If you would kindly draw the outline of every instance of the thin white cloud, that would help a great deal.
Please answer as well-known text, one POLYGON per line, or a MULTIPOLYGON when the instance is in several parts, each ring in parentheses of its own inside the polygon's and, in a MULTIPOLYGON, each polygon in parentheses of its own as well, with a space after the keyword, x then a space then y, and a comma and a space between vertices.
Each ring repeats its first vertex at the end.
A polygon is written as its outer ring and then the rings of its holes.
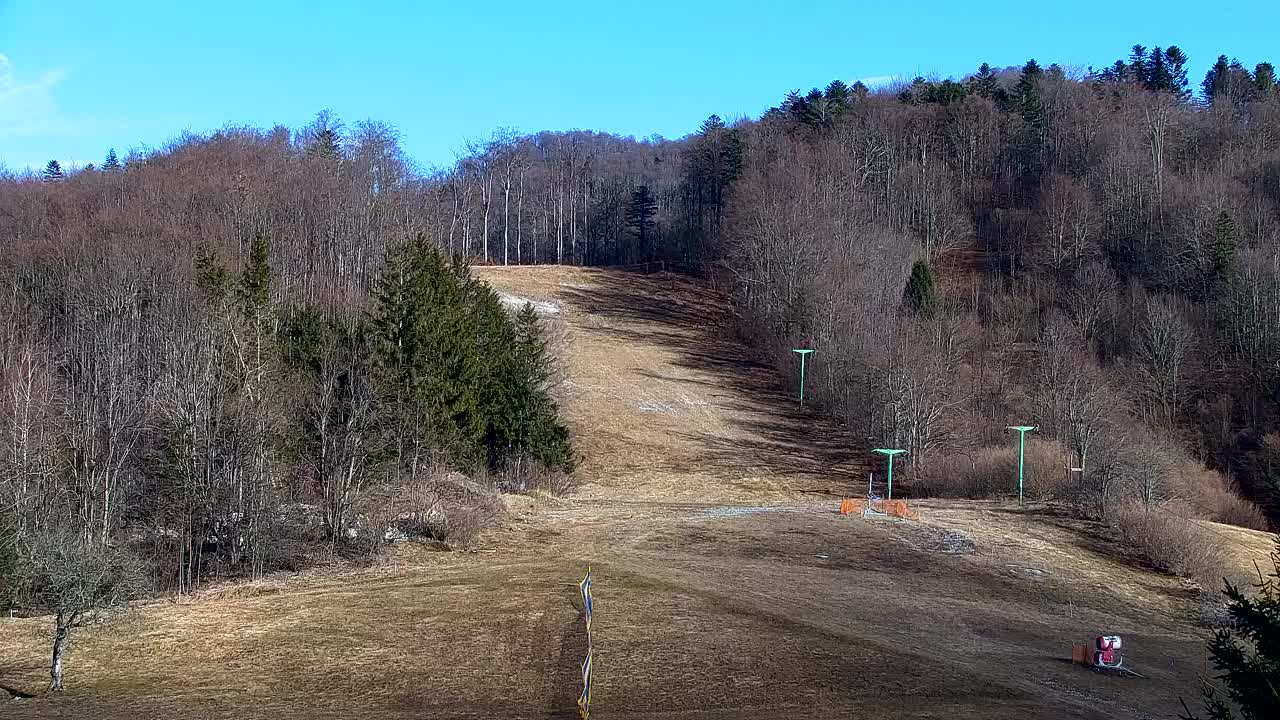
POLYGON ((0 137, 31 137, 54 134, 68 130, 66 123, 60 119, 54 96, 54 90, 65 74, 61 69, 48 70, 31 79, 20 77, 8 57, 0 53, 0 137))

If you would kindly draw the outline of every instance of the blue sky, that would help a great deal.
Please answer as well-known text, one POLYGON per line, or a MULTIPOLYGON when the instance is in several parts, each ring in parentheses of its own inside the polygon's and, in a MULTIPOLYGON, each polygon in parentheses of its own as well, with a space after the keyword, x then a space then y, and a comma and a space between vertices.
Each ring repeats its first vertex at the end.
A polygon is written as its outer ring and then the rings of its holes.
POLYGON ((1193 85, 1220 52, 1237 56, 1249 67, 1262 59, 1280 63, 1276 12, 1262 2, 1233 2, 1228 13, 1203 3, 1163 2, 1156 11, 1146 3, 918 2, 606 2, 294 2, 290 0, 147 2, 0 0, 0 163, 17 170, 47 162, 100 163, 108 148, 155 147, 185 130, 205 131, 229 124, 301 126, 326 107, 348 122, 372 118, 398 127, 407 153, 424 166, 449 163, 463 142, 504 126, 523 130, 587 128, 632 135, 678 137, 692 131, 708 115, 757 115, 792 89, 858 79, 969 72, 984 60, 1001 67, 1026 61, 1099 66, 1126 55, 1132 43, 1178 45, 1190 56, 1193 85))

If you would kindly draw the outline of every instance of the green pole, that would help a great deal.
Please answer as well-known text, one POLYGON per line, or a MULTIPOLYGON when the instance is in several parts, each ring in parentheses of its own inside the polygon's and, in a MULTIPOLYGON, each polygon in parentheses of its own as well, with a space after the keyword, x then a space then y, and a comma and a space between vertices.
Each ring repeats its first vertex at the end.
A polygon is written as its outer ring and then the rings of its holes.
POLYGON ((1025 433, 1019 433, 1019 464, 1018 468, 1019 476, 1019 481, 1018 485, 1019 493, 1019 502, 1022 506, 1024 498, 1024 467, 1025 445, 1025 433))
POLYGON ((887 456, 888 461, 887 476, 887 500, 892 500, 892 495, 893 459, 895 455, 907 452, 903 449, 883 448, 875 448, 873 451, 887 456))
POLYGON ((893 466, 893 455, 889 455, 888 458, 887 487, 887 499, 892 500, 892 488, 893 466))
POLYGON ((1019 432, 1019 450, 1018 473, 1018 490, 1019 504, 1022 505, 1024 501, 1023 493, 1024 481, 1024 466, 1025 444, 1025 437, 1027 432, 1036 430, 1037 426, 1008 426, 1006 430, 1014 430, 1019 432))
POLYGON ((792 351, 800 355, 800 374, 799 397, 800 406, 803 407, 804 400, 805 378, 806 356, 815 351, 811 349, 793 349, 792 351))

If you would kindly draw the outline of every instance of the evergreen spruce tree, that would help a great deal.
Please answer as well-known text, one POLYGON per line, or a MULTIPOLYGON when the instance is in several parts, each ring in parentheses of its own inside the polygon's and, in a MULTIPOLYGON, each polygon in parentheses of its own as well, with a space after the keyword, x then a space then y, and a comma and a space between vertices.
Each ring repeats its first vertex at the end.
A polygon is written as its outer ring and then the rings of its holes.
POLYGON ((442 252, 432 247, 421 261, 426 290, 419 296, 415 314, 415 322, 423 355, 423 399, 429 410, 434 438, 459 467, 476 468, 485 460, 483 441, 488 418, 484 401, 487 381, 481 321, 499 303, 492 292, 471 278, 469 268, 464 264, 450 266, 442 252))
POLYGON ((1253 75, 1254 79, 1255 91, 1257 97, 1266 98, 1274 94, 1276 89, 1275 67, 1270 63, 1265 62, 1257 64, 1253 75))
POLYGON ((229 292, 230 278, 226 269, 215 255, 206 247, 201 247, 197 252, 194 263, 195 269, 195 284, 204 294, 211 306, 217 306, 225 300, 229 292))
MULTIPOLYGON (((1275 718, 1280 706, 1280 538, 1271 557, 1274 568, 1267 578, 1260 578, 1255 585, 1257 591, 1251 598, 1229 582, 1224 589, 1229 601, 1230 627, 1217 631, 1209 646, 1211 660, 1218 673, 1215 677, 1226 686, 1225 698, 1220 695, 1220 689, 1206 684, 1202 691, 1205 709, 1209 720, 1231 720, 1237 716, 1246 720, 1267 720, 1275 718)), ((1189 709, 1183 719, 1195 720, 1189 709)))
POLYGON ((1144 84, 1147 89, 1156 92, 1167 92, 1172 90, 1173 82, 1172 74, 1167 63, 1165 54, 1161 47, 1157 46, 1151 49, 1147 65, 1147 72, 1144 84))
POLYGON ((1043 70, 1034 59, 1030 59, 1023 68, 1021 76, 1014 90, 1014 98, 1025 123, 1029 126, 1040 130, 1045 126, 1046 120, 1040 94, 1040 81, 1043 75, 1043 70))
POLYGON ((699 132, 703 135, 711 135, 726 128, 726 125, 720 116, 716 114, 712 114, 701 124, 699 132))
POLYGON ((269 259, 269 238, 264 234, 258 234, 251 244, 249 257, 241 273, 237 290, 241 311, 247 321, 254 322, 262 321, 270 303, 270 287, 272 279, 272 272, 269 259))
POLYGON ((1202 94, 1206 102, 1213 103, 1217 97, 1226 93, 1229 74, 1229 64, 1226 55, 1219 55, 1214 65, 1210 68, 1201 84, 1202 94))
POLYGON ((990 99, 994 98, 998 90, 995 74, 989 63, 984 62, 980 66, 975 74, 969 78, 969 83, 972 92, 981 97, 990 99))
POLYGON ((1147 50, 1143 45, 1135 44, 1131 50, 1130 62, 1128 64, 1128 74, 1126 79, 1133 82, 1145 85, 1149 82, 1149 68, 1147 50))
POLYGON ((338 133, 334 128, 326 126, 317 131, 311 143, 307 148, 307 154, 329 162, 336 162, 342 156, 341 139, 338 133))
POLYGON ((1177 46, 1170 46, 1165 51, 1164 57, 1169 79, 1167 90, 1181 99, 1188 99, 1191 93, 1188 82, 1186 66, 1188 58, 1177 46))
POLYGON ((406 470, 424 461, 423 451, 440 451, 458 467, 475 468, 483 459, 483 439, 486 418, 482 401, 484 368, 481 360, 477 324, 468 304, 474 302, 472 282, 466 266, 450 267, 440 251, 420 238, 390 253, 376 296, 376 308, 369 328, 374 364, 374 377, 391 435, 385 451, 395 454, 406 470))
POLYGON ((636 238, 639 250, 642 257, 646 256, 647 243, 654 227, 654 218, 657 208, 657 203, 647 185, 639 185, 633 192, 625 213, 625 218, 628 226, 636 238))
POLYGON ((1226 56, 1220 56, 1212 68, 1207 72, 1201 88, 1205 101, 1211 104, 1225 103, 1239 105, 1255 95, 1255 78, 1236 58, 1228 62, 1226 56))
POLYGON ((47 164, 42 174, 44 182, 58 182, 64 178, 64 174, 59 162, 56 160, 50 160, 47 164))
POLYGON ((514 355, 520 381, 519 394, 512 405, 518 417, 520 430, 519 443, 543 466, 552 469, 571 470, 573 462, 567 428, 561 420, 554 402, 549 396, 547 385, 551 375, 551 362, 539 319, 532 305, 526 304, 516 316, 514 355))
POLYGON ((398 470, 410 469, 425 439, 423 411, 418 406, 413 360, 416 356, 416 342, 412 320, 413 296, 413 244, 406 244, 389 250, 374 296, 375 309, 367 326, 368 342, 372 357, 372 382, 377 394, 380 437, 375 453, 380 459, 395 461, 398 470))
POLYGON ((114 148, 110 148, 102 167, 104 171, 114 171, 120 169, 121 165, 115 150, 114 148))
POLYGON ((479 281, 473 281, 471 312, 476 321, 478 356, 482 363, 482 390, 478 398, 482 427, 481 432, 485 449, 485 459, 489 467, 499 467, 505 457, 515 451, 519 444, 519 430, 514 409, 522 382, 515 358, 515 330, 509 314, 495 293, 479 281))
POLYGON ((962 100, 968 93, 965 86, 952 80, 948 79, 938 83, 926 83, 921 98, 922 102, 943 105, 962 100))
POLYGON ((932 313, 936 305, 936 300, 933 275, 927 264, 922 261, 916 261, 912 267, 912 271, 904 291, 904 300, 914 313, 927 316, 932 313))
MULTIPOLYGON (((723 191, 735 182, 741 173, 744 152, 745 148, 739 130, 734 129, 726 131, 724 141, 719 154, 717 166, 721 191, 721 196, 723 196, 723 191)), ((717 202, 717 211, 722 210, 723 197, 718 197, 717 202)))
POLYGON ((531 307, 513 320, 494 291, 471 275, 468 266, 448 263, 443 253, 421 237, 389 253, 367 329, 379 416, 385 429, 380 458, 398 460, 405 471, 424 461, 423 453, 440 452, 456 467, 468 470, 483 466, 498 468, 513 454, 527 451, 548 467, 567 467, 569 459, 567 434, 546 391, 547 359, 535 315, 530 319, 531 307))
POLYGON ((1130 70, 1123 60, 1117 60, 1113 65, 1093 74, 1095 82, 1103 84, 1116 84, 1125 82, 1130 74, 1130 70))
POLYGON ((1231 216, 1224 210, 1219 215, 1216 221, 1211 249, 1209 276, 1210 285, 1218 285, 1227 278, 1234 263, 1237 249, 1237 232, 1231 216))
POLYGON ((824 97, 829 101, 836 105, 841 107, 850 103, 851 99, 851 91, 847 84, 842 81, 837 79, 828 84, 824 92, 824 97))
POLYGON ((781 107, 782 112, 788 116, 793 122, 800 123, 807 123, 810 113, 807 100, 796 91, 790 91, 786 97, 781 107))

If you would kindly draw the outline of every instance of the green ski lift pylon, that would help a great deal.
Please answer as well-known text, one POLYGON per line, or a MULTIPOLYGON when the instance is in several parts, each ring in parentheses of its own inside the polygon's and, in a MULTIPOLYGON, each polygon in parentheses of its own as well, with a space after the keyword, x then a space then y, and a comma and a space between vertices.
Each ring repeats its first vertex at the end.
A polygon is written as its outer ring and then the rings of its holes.
POLYGON ((886 500, 892 500, 892 495, 893 459, 895 455, 905 453, 907 450, 888 448, 876 448, 872 451, 885 455, 888 459, 887 478, 887 495, 886 500))
POLYGON ((791 351, 800 355, 800 371, 799 400, 800 406, 803 407, 804 400, 805 376, 806 359, 808 354, 813 353, 814 349, 794 349, 791 351))
POLYGON ((1023 505, 1023 490, 1025 442, 1025 437, 1026 433, 1037 429, 1037 426, 1027 426, 1007 426, 1006 430, 1013 430, 1019 432, 1019 451, 1018 474, 1018 490, 1019 504, 1023 505))

